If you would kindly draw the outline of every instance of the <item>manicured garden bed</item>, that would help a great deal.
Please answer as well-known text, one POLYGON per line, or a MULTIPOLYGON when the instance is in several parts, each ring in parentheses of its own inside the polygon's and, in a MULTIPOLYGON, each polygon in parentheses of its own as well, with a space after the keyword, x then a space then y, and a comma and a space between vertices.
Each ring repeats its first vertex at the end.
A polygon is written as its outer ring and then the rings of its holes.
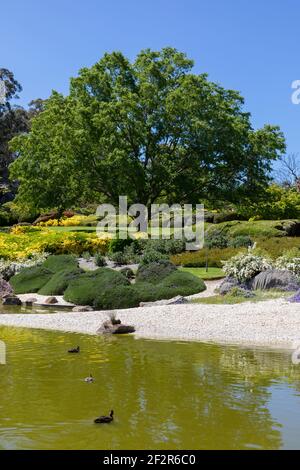
POLYGON ((91 272, 83 272, 78 266, 76 259, 70 255, 62 255, 58 256, 51 256, 40 265, 23 269, 9 280, 16 294, 35 293, 46 295, 64 295, 64 299, 71 303, 79 305, 90 305, 97 309, 104 309, 127 308, 139 306, 140 302, 153 301, 175 297, 195 294, 205 290, 205 285, 202 279, 190 273, 180 271, 176 267, 166 260, 150 263, 139 268, 136 277, 136 282, 131 284, 124 273, 112 269, 103 267, 91 272))

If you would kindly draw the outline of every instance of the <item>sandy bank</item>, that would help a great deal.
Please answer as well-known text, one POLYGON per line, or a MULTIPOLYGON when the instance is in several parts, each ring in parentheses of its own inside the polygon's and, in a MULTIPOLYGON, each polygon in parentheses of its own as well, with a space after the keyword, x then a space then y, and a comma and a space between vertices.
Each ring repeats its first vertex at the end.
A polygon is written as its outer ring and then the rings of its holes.
MULTIPOLYGON (((300 345, 300 305, 292 304, 282 299, 277 299, 263 302, 228 305, 189 304, 151 307, 115 311, 118 317, 125 323, 134 325, 136 329, 136 336, 146 338, 188 340, 261 346, 293 349, 300 345)), ((69 312, 38 314, 0 314, 0 325, 5 325, 19 327, 37 328, 90 334, 94 334, 103 321, 107 319, 108 312, 97 312, 77 313, 69 312)))

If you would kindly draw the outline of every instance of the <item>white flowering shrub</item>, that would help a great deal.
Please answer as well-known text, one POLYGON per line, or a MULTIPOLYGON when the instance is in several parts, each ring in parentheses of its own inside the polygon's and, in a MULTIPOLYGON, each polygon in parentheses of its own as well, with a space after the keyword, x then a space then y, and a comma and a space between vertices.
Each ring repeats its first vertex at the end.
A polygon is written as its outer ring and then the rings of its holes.
POLYGON ((261 272, 273 268, 270 260, 259 255, 254 254, 250 249, 248 253, 242 253, 235 256, 227 261, 223 262, 223 270, 227 276, 232 277, 236 279, 240 282, 245 282, 250 280, 254 277, 261 272))
POLYGON ((286 270, 290 271, 294 274, 300 279, 300 257, 291 258, 287 255, 283 255, 277 259, 275 264, 275 268, 279 270, 286 270))
POLYGON ((0 278, 8 280, 14 275, 21 271, 22 269, 26 268, 40 265, 46 260, 49 255, 48 253, 33 253, 30 258, 22 259, 18 261, 12 261, 8 260, 0 259, 0 278))

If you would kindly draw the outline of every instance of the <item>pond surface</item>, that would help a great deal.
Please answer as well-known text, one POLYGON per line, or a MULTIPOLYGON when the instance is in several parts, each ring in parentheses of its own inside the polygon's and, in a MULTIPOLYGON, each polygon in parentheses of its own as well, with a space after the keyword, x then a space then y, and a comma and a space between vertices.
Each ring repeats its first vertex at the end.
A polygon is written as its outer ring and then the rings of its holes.
POLYGON ((263 449, 300 448, 300 366, 292 365, 289 353, 192 343, 140 340, 133 337, 113 337, 107 338, 24 329, 0 327, 0 339, 7 344, 7 364, 0 366, 0 449, 263 449), (101 414, 107 414, 112 407, 115 412, 115 421, 108 425, 95 425, 92 420, 101 414), (69 347, 81 346, 80 354, 71 355, 66 352, 69 347), (96 383, 88 384, 83 381, 92 372, 96 383))

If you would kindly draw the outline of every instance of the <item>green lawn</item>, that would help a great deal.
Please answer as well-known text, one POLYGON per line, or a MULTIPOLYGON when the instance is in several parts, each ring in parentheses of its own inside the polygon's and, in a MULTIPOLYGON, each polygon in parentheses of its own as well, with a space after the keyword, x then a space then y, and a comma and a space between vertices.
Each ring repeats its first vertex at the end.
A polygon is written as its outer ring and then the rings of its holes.
POLYGON ((255 291, 255 297, 250 298, 246 298, 237 296, 226 295, 226 296, 217 295, 205 298, 194 299, 191 301, 192 303, 211 304, 216 304, 223 305, 230 304, 228 305, 237 304, 248 302, 254 302, 265 301, 280 298, 287 298, 292 297, 293 293, 291 292, 284 292, 276 290, 269 290, 267 291, 255 291))
POLYGON ((204 280, 208 280, 219 279, 226 277, 222 269, 221 268, 213 267, 209 267, 207 272, 205 268, 188 268, 183 267, 179 269, 182 271, 187 272, 188 272, 204 280))

